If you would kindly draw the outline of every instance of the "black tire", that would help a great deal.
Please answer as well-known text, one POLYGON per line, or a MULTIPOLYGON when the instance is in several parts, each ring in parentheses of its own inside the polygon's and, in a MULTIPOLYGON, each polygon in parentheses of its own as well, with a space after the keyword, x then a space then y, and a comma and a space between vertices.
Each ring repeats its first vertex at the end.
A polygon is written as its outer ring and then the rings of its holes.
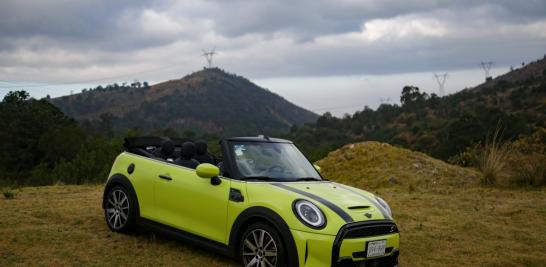
POLYGON ((286 266, 286 259, 285 246, 277 230, 273 227, 264 223, 256 223, 248 227, 240 238, 238 255, 243 266, 262 267, 260 266, 273 267, 281 267, 286 266))
POLYGON ((109 190, 105 197, 104 204, 105 202, 104 214, 106 222, 111 231, 125 233, 129 233, 133 231, 135 227, 135 208, 134 201, 126 188, 117 184, 109 190))

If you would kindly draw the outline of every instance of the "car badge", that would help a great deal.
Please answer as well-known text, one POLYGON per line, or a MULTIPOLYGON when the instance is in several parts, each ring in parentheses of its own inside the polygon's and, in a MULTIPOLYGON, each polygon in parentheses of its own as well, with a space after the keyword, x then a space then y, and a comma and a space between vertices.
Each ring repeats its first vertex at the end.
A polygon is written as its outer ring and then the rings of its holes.
POLYGON ((363 214, 368 218, 371 218, 372 216, 372 214, 368 213, 363 214))

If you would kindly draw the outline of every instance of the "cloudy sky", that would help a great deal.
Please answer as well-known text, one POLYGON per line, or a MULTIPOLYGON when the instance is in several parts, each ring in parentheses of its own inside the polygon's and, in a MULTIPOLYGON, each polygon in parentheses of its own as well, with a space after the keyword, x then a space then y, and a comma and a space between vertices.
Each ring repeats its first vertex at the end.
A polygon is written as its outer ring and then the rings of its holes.
POLYGON ((129 0, 1 0, 0 5, 0 95, 14 89, 26 88, 34 97, 58 96, 80 91, 84 87, 136 79, 153 83, 181 77, 204 66, 201 49, 217 48, 218 54, 214 59, 214 64, 228 71, 242 75, 297 104, 320 113, 330 111, 338 115, 360 109, 365 105, 375 107, 382 102, 396 103, 403 85, 413 84, 428 92, 438 91, 432 73, 449 73, 445 92, 451 93, 480 83, 485 77, 479 65, 481 61, 494 61, 492 75, 499 75, 526 62, 544 57, 546 50, 546 0, 513 1, 445 0, 300 0, 248 1, 242 0, 221 1, 129 0))

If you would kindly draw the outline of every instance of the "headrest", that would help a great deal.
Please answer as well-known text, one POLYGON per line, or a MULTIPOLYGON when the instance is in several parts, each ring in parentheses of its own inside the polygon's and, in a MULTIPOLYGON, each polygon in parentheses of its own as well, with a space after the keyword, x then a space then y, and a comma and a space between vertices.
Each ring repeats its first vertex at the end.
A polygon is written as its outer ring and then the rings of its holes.
POLYGON ((207 153, 208 147, 207 143, 206 142, 202 140, 199 140, 195 142, 196 154, 201 155, 205 155, 207 153))
POLYGON ((175 146, 173 141, 169 140, 165 140, 161 142, 161 152, 166 156, 171 156, 174 152, 175 146))
POLYGON ((195 154, 195 145, 191 142, 184 142, 182 146, 180 156, 184 159, 191 159, 195 154))

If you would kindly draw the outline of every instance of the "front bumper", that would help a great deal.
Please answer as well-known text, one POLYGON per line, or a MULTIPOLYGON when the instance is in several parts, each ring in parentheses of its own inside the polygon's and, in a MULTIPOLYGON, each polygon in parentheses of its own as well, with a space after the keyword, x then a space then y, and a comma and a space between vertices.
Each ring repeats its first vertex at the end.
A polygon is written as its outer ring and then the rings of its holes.
POLYGON ((399 232, 394 222, 385 220, 351 223, 342 227, 336 236, 311 233, 302 231, 292 230, 291 231, 295 241, 299 257, 299 266, 310 266, 314 267, 325 266, 338 267, 353 266, 357 267, 394 266, 398 266, 399 244, 399 232), (374 241, 377 240, 386 240, 387 246, 385 255, 377 258, 366 258, 366 245, 368 241, 374 241))

